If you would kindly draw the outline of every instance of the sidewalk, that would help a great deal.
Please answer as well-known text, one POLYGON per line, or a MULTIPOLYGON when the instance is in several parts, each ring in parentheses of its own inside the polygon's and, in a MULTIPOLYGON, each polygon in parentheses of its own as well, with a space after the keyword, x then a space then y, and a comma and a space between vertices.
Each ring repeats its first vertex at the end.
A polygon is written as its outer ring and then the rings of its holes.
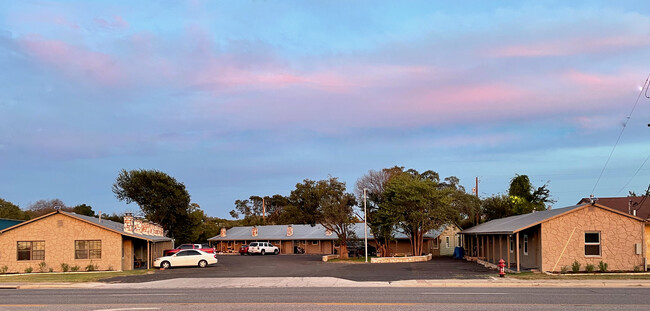
POLYGON ((455 279, 435 280, 409 280, 389 282, 361 282, 329 277, 270 277, 266 278, 201 278, 199 283, 196 278, 184 278, 138 283, 102 283, 98 282, 86 283, 30 283, 14 284, 8 283, 0 284, 0 288, 5 289, 9 288, 24 289, 47 288, 78 288, 127 289, 159 289, 182 288, 269 288, 292 287, 554 287, 565 288, 569 287, 594 288, 650 287, 650 280, 523 280, 506 278, 472 279, 459 280, 455 279))

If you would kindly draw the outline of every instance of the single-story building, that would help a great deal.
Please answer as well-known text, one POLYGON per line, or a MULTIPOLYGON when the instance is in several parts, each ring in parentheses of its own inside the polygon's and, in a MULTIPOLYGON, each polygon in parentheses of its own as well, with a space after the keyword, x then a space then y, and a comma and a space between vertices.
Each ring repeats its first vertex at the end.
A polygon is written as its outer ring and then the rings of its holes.
POLYGON ((58 210, 37 218, 0 230, 0 267, 7 266, 10 273, 22 272, 31 267, 35 272, 42 268, 47 270, 62 271, 62 263, 72 267, 76 266, 82 271, 92 264, 96 270, 129 270, 140 267, 147 268, 155 258, 161 256, 164 249, 172 248, 172 239, 165 237, 162 226, 143 220, 134 218, 130 213, 124 216, 124 224, 103 219, 58 210))
MULTIPOLYGON (((633 215, 645 220, 645 258, 650 258, 650 199, 646 196, 635 196, 633 197, 611 197, 597 198, 596 202, 601 205, 617 210, 621 212, 633 215)), ((578 204, 582 204, 590 202, 591 198, 582 198, 578 204)))
MULTIPOLYGON (((337 253, 339 248, 337 244, 338 236, 320 225, 289 224, 289 225, 248 226, 228 228, 221 228, 220 235, 207 239, 220 252, 228 253, 237 252, 240 247, 251 242, 261 241, 271 243, 279 248, 281 254, 293 254, 297 246, 303 248, 306 254, 332 254, 337 253)), ((452 255, 455 247, 460 245, 459 227, 453 225, 445 225, 437 230, 433 230, 425 235, 426 249, 436 256, 452 255)), ((389 244, 389 254, 407 254, 411 252, 411 247, 408 237, 402 233, 396 233, 394 241, 389 244)), ((364 223, 355 223, 352 229, 358 239, 363 240, 364 236, 364 223)), ((376 247, 374 237, 368 227, 368 244, 376 247)))
POLYGON ((643 269, 645 265, 644 236, 643 232, 645 224, 641 218, 595 203, 590 203, 496 219, 459 232, 463 236, 467 257, 480 258, 496 264, 501 259, 505 260, 508 268, 514 266, 516 271, 527 270, 536 270, 558 272, 564 267, 571 268, 573 262, 578 261, 583 271, 588 264, 594 265, 597 270, 600 261, 607 263, 609 270, 631 271, 637 268, 643 269))

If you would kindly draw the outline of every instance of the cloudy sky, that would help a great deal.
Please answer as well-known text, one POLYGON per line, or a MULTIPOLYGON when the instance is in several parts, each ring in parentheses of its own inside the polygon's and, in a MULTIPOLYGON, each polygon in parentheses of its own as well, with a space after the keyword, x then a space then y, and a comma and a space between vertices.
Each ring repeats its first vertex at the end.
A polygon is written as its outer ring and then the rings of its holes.
POLYGON ((348 190, 366 172, 396 165, 457 176, 469 191, 477 175, 480 179, 479 194, 484 197, 507 191, 508 181, 516 174, 527 174, 536 187, 548 182, 557 207, 573 204, 592 193, 601 197, 626 195, 628 190, 642 192, 650 182, 650 163, 641 166, 650 154, 650 101, 641 91, 650 71, 650 2, 576 1, 466 1, 395 1, 34 1, 1 1, 0 6, 0 197, 26 208, 36 200, 59 198, 69 206, 84 203, 107 213, 138 209, 117 200, 110 189, 121 169, 158 169, 185 183, 194 201, 212 216, 226 217, 235 200, 255 195, 288 194, 302 179, 324 179, 330 174, 348 183, 348 190), (638 103, 598 184, 597 180, 638 97, 638 103))

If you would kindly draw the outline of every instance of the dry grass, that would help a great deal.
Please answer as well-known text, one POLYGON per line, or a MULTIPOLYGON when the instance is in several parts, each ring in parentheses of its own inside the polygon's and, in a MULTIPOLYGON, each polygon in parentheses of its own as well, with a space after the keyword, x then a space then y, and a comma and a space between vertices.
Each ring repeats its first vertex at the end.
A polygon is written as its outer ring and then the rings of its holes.
POLYGON ((91 282, 98 281, 102 279, 121 276, 140 275, 148 273, 153 270, 130 270, 128 271, 117 271, 95 272, 79 272, 57 273, 39 273, 15 275, 8 274, 4 275, 0 275, 0 283, 68 283, 91 282))

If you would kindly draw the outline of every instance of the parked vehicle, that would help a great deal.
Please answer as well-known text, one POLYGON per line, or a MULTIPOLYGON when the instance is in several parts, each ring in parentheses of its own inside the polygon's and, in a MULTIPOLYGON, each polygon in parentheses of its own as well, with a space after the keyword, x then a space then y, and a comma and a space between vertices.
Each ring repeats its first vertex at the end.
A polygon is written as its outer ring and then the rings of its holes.
MULTIPOLYGON (((365 256, 365 247, 364 243, 356 241, 348 241, 347 245, 348 257, 361 257, 365 256)), ((368 244, 368 256, 377 256, 377 251, 376 247, 372 246, 373 245, 368 244)), ((337 255, 338 251, 336 248, 333 252, 337 255)))
POLYGON ((168 256, 177 253, 181 250, 188 249, 195 249, 200 250, 207 253, 215 253, 215 249, 212 247, 206 244, 182 244, 177 247, 173 249, 163 251, 163 255, 168 256))
POLYGON ((268 254, 273 254, 277 255, 279 252, 279 248, 275 246, 268 242, 253 242, 249 244, 248 249, 248 253, 251 254, 259 254, 263 255, 268 254))
POLYGON ((240 255, 246 255, 248 254, 248 250, 249 246, 245 244, 241 246, 239 250, 240 255))
POLYGON ((209 265, 218 263, 218 259, 216 258, 216 254, 212 253, 207 253, 200 250, 190 249, 185 250, 181 250, 174 254, 157 258, 154 261, 153 266, 157 268, 162 268, 167 269, 172 267, 191 266, 197 266, 203 268, 209 265))

